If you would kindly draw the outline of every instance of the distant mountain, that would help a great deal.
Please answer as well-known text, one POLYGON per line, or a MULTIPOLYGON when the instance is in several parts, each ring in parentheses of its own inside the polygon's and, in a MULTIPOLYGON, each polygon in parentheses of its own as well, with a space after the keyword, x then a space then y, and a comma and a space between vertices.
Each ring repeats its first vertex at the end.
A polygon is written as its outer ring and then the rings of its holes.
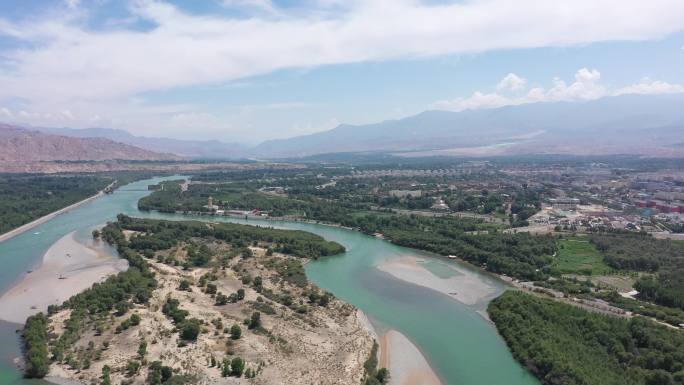
POLYGON ((176 155, 157 153, 126 144, 116 142, 109 139, 99 138, 77 138, 48 134, 11 125, 0 124, 0 162, 7 163, 20 163, 50 161, 93 161, 116 160, 144 160, 148 161, 171 160, 181 160, 182 158, 176 155))
POLYGON ((300 158, 337 153, 366 154, 381 153, 406 156, 481 156, 535 154, 611 155, 615 154, 684 157, 684 94, 664 95, 626 95, 582 102, 537 103, 491 109, 467 110, 459 112, 441 111, 427 111, 407 118, 365 125, 341 125, 329 131, 286 139, 270 140, 251 148, 237 143, 226 143, 214 140, 184 140, 165 138, 135 136, 123 130, 103 128, 76 129, 66 128, 34 128, 42 132, 76 138, 104 138, 154 152, 171 153, 191 158, 230 159, 258 158, 265 159, 300 158))
POLYGON ((184 140, 156 137, 147 137, 135 136, 126 131, 117 129, 105 128, 91 128, 83 129, 61 128, 51 128, 41 127, 35 129, 45 133, 82 138, 105 138, 156 152, 171 153, 190 158, 231 159, 239 159, 246 158, 248 154, 246 146, 236 143, 226 143, 215 140, 208 140, 204 141, 194 140, 184 140))
POLYGON ((329 131, 287 139, 266 141, 252 150, 253 155, 266 158, 285 157, 301 157, 325 153, 378 151, 412 156, 439 155, 495 155, 518 154, 637 154, 663 156, 684 156, 683 148, 672 145, 684 140, 684 94, 665 95, 625 95, 584 102, 537 103, 491 109, 469 110, 460 112, 428 111, 407 118, 366 125, 341 125, 329 131))

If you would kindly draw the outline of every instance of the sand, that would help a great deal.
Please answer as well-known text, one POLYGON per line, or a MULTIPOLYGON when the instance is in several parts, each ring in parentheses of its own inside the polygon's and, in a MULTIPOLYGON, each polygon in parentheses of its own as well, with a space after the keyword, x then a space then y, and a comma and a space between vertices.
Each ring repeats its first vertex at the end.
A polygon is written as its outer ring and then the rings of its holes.
POLYGON ((441 382, 427 362, 418 348, 402 334, 395 330, 389 330, 380 339, 380 353, 379 366, 388 368, 390 372, 390 376, 389 385, 441 385, 441 382))
POLYGON ((479 277, 468 270, 455 264, 443 262, 430 262, 433 263, 444 263, 441 267, 449 272, 448 277, 440 277, 429 270, 423 265, 424 260, 416 257, 405 257, 389 260, 377 266, 379 270, 390 274, 396 278, 446 294, 466 305, 474 305, 492 297, 498 292, 497 288, 484 281, 479 277))
POLYGON ((106 255, 102 250, 98 249, 97 244, 87 245, 78 242, 72 232, 59 240, 50 247, 43 257, 41 266, 35 270, 26 274, 22 281, 6 292, 0 298, 0 319, 17 323, 24 323, 27 317, 41 311, 45 312, 50 304, 60 304, 72 296, 88 288, 93 284, 104 280, 109 276, 127 269, 127 261, 106 255))

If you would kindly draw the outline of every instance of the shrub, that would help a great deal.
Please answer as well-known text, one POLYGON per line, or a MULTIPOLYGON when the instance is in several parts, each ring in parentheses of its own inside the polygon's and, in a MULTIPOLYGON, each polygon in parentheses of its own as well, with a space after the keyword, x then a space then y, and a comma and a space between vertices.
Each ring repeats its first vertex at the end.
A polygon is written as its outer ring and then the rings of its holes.
POLYGON ((240 338, 241 336, 241 329, 238 324, 234 324, 230 329, 231 339, 236 340, 240 338))
POLYGON ((193 318, 185 321, 181 324, 180 329, 180 335, 183 340, 192 341, 196 340, 200 332, 200 320, 193 318))

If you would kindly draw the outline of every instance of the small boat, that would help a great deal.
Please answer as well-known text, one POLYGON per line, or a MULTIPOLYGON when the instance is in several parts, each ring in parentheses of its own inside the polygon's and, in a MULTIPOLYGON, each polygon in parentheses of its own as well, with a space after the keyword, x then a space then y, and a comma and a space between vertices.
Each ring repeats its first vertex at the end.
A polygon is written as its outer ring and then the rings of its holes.
POLYGON ((452 259, 457 259, 457 256, 453 255, 448 255, 447 258, 452 259))

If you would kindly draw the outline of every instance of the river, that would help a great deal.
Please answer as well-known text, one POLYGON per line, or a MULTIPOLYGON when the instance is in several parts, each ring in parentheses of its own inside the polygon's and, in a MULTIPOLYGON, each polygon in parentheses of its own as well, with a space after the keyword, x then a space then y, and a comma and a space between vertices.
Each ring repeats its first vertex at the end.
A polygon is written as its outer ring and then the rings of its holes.
MULTIPOLYGON (((307 276, 320 287, 363 310, 377 327, 400 331, 419 348, 444 384, 468 385, 538 385, 537 380, 515 361, 492 324, 480 314, 485 308, 488 300, 506 289, 505 284, 497 279, 468 266, 423 252, 396 246, 380 239, 337 227, 297 222, 252 220, 212 217, 211 221, 226 221, 309 231, 346 246, 347 252, 338 256, 322 258, 306 265, 307 276), (419 257, 434 274, 452 274, 448 264, 454 264, 495 289, 495 293, 474 304, 466 305, 443 293, 401 280, 376 268, 380 263, 406 257, 419 257)), ((172 219, 188 219, 188 216, 140 212, 137 208, 137 200, 148 194, 147 186, 172 177, 152 179, 133 183, 118 189, 112 194, 104 196, 59 216, 29 231, 0 244, 0 292, 4 292, 18 282, 26 271, 39 265, 43 254, 56 240, 73 231, 83 239, 88 237, 93 227, 114 220, 118 212, 133 216, 172 219)), ((43 380, 24 380, 11 360, 20 354, 19 336, 15 332, 21 325, 0 322, 0 385, 44 384, 43 380)))

